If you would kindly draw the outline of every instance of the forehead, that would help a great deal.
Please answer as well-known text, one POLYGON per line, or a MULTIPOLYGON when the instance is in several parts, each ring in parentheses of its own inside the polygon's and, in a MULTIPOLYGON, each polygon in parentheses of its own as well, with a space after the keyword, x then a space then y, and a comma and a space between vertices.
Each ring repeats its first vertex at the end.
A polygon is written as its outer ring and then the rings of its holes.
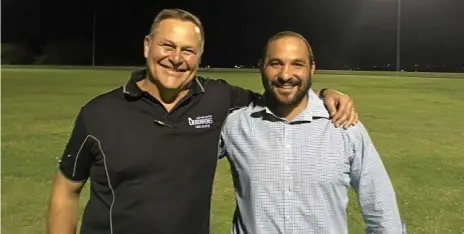
POLYGON ((267 51, 267 58, 273 57, 277 57, 299 59, 306 59, 309 57, 308 50, 306 43, 301 39, 297 37, 291 36, 287 36, 275 40, 269 43, 267 51))
POLYGON ((155 38, 162 39, 166 39, 178 43, 199 43, 201 40, 201 35, 199 27, 192 22, 174 19, 167 19, 161 21, 156 30, 155 38))

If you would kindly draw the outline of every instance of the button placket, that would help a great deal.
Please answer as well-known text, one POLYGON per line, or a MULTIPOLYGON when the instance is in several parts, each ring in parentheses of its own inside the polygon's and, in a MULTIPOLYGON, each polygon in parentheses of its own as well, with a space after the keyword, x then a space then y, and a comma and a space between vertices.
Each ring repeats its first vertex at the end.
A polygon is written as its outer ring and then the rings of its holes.
POLYGON ((291 208, 292 210, 292 197, 291 199, 292 193, 292 163, 291 165, 292 159, 292 153, 293 155, 292 149, 291 138, 292 140, 291 131, 291 126, 287 122, 284 126, 284 147, 285 145, 284 154, 284 190, 285 222, 285 229, 286 233, 291 233, 292 226, 291 208))

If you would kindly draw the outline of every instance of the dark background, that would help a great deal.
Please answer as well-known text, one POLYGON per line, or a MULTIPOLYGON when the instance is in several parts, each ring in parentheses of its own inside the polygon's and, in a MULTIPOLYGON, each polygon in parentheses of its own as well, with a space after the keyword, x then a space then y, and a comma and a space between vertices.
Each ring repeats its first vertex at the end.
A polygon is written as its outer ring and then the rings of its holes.
MULTIPOLYGON (((291 30, 301 33, 309 40, 315 53, 318 69, 395 70, 396 48, 397 0, 292 0, 268 1, 238 0, 234 1, 216 0, 164 1, 156 0, 146 1, 72 0, 68 1, 46 0, 2 0, 2 64, 41 64, 92 65, 92 39, 94 12, 96 12, 95 65, 144 65, 142 50, 143 40, 156 14, 163 8, 180 8, 196 14, 204 24, 206 36, 206 43, 202 66, 221 67, 232 67, 239 64, 248 67, 255 66, 267 38, 282 30, 291 30)), ((402 0, 401 51, 401 69, 412 71, 437 71, 464 72, 464 0, 402 0)))

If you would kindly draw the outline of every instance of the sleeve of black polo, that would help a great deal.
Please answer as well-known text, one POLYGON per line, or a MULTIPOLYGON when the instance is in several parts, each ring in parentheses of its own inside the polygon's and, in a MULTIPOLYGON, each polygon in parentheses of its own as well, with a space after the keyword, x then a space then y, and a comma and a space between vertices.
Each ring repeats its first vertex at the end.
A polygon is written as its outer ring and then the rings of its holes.
POLYGON ((240 108, 248 105, 255 100, 256 100, 261 97, 261 95, 250 90, 244 89, 236 86, 230 85, 229 84, 229 89, 231 97, 231 108, 240 108))
POLYGON ((69 138, 62 156, 59 167, 64 176, 73 181, 79 182, 84 181, 88 179, 90 173, 90 169, 92 162, 91 145, 94 140, 91 135, 88 134, 83 116, 82 109, 76 119, 74 125, 70 138, 69 138))

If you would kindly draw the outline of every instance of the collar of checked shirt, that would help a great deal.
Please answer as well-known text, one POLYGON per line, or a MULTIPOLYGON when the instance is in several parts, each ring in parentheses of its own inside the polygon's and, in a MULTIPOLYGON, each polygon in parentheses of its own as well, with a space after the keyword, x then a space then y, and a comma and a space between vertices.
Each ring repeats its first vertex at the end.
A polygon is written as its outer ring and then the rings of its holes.
POLYGON ((288 123, 309 122, 315 119, 320 118, 330 118, 330 115, 323 102, 311 88, 308 93, 308 103, 306 107, 295 119, 290 122, 283 118, 277 116, 266 106, 264 98, 260 99, 260 101, 256 102, 251 112, 252 117, 273 117, 269 119, 265 118, 266 120, 275 121, 280 121, 288 123))

